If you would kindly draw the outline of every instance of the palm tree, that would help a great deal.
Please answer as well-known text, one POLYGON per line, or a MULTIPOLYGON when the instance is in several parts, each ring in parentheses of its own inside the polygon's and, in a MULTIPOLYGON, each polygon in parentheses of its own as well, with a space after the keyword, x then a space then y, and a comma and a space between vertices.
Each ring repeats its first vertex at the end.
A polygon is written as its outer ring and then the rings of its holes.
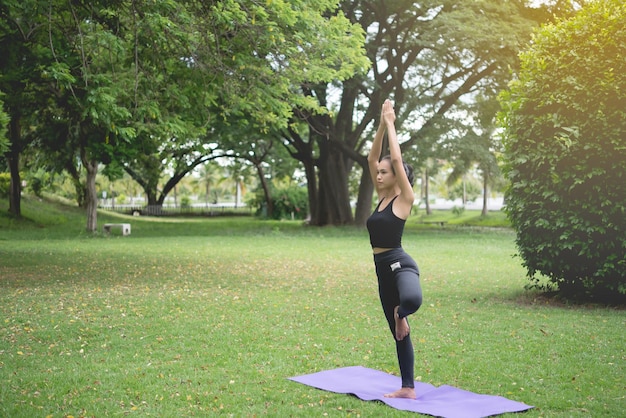
MULTIPOLYGON (((212 188, 218 185, 222 182, 224 177, 223 170, 216 162, 209 162, 202 165, 198 171, 197 169, 198 176, 194 178, 193 182, 204 188, 205 207, 208 208, 210 201, 210 195, 212 188)), ((215 195, 215 200, 211 203, 217 203, 217 195, 215 195)))

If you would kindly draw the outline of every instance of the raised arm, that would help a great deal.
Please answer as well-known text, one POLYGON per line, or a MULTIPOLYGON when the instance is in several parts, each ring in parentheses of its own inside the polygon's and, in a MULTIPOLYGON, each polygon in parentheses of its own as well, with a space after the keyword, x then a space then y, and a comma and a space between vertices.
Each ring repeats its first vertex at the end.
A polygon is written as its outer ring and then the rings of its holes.
POLYGON ((371 178, 375 188, 377 188, 377 179, 378 163, 381 157, 382 151, 383 140, 385 131, 385 124, 381 114, 381 117, 377 131, 374 138, 370 152, 368 155, 368 165, 371 178))
POLYGON ((392 166, 394 170, 400 190, 400 194, 399 198, 403 203, 402 208, 397 214, 406 219, 410 213, 414 200, 414 194, 412 186, 408 178, 405 170, 395 127, 395 114, 392 103, 387 99, 383 105, 383 119, 386 126, 390 154, 392 166))

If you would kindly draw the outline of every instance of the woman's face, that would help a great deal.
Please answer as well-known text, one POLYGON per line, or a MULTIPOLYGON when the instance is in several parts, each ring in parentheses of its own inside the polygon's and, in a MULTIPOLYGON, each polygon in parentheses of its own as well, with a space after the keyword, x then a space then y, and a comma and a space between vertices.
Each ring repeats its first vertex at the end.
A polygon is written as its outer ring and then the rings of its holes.
POLYGON ((378 163, 377 174, 377 180, 378 188, 388 188, 394 186, 396 182, 396 178, 391 166, 391 163, 389 159, 383 159, 378 163))

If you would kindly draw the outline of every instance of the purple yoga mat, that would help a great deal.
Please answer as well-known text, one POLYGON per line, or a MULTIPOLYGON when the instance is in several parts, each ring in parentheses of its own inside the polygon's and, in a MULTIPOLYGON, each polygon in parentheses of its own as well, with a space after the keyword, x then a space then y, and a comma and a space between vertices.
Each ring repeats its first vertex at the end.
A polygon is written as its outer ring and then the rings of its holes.
POLYGON ((363 400, 378 400, 396 409, 403 410, 445 418, 481 418, 505 413, 525 411, 534 407, 522 403, 510 400, 500 396, 478 394, 453 387, 445 385, 438 387, 423 382, 415 382, 417 400, 405 399, 386 398, 382 395, 397 390, 401 385, 401 378, 383 372, 359 366, 355 366, 324 371, 306 375, 289 378, 290 380, 320 389, 337 393, 352 394, 363 400))

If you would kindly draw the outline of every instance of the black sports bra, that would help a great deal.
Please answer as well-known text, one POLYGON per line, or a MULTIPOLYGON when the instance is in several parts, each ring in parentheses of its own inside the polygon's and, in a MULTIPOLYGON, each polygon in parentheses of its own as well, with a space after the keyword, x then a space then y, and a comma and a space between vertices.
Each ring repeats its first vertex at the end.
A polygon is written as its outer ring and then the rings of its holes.
POLYGON ((371 246, 381 248, 400 248, 403 231, 406 221, 398 217, 394 214, 392 209, 393 203, 397 197, 396 195, 391 201, 380 213, 379 209, 384 199, 381 200, 372 214, 367 220, 366 224, 369 232, 371 246))

